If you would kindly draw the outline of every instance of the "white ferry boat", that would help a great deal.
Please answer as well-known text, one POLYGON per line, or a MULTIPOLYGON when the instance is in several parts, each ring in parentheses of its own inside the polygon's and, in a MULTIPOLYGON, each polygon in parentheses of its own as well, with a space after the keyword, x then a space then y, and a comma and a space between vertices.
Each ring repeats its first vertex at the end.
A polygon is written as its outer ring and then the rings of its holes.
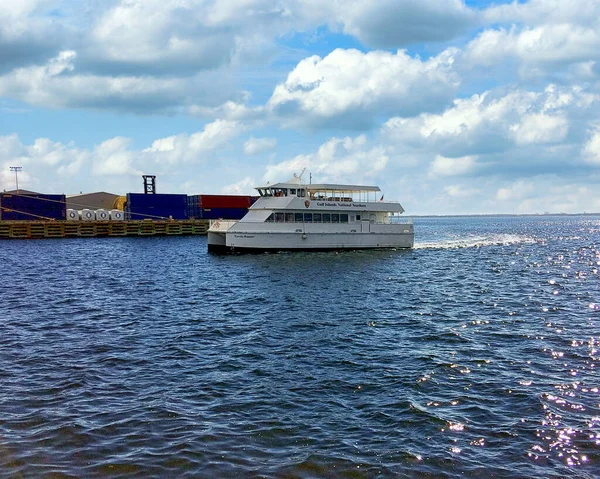
POLYGON ((208 251, 218 253, 237 253, 258 252, 346 250, 392 248, 412 248, 414 244, 414 231, 412 221, 398 216, 405 211, 398 202, 383 201, 379 187, 371 186, 328 184, 302 184, 300 177, 294 175, 293 179, 285 183, 273 184, 256 188, 260 196, 241 220, 212 220, 208 232, 208 251))

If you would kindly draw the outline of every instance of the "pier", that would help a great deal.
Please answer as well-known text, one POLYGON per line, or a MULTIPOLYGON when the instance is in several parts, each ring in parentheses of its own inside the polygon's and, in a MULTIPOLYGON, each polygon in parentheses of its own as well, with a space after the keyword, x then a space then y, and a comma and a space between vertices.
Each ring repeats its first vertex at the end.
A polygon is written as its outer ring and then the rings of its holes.
POLYGON ((148 220, 122 220, 120 221, 0 221, 0 239, 37 239, 60 238, 78 238, 152 236, 174 236, 207 235, 209 220, 166 220, 162 221, 148 220))

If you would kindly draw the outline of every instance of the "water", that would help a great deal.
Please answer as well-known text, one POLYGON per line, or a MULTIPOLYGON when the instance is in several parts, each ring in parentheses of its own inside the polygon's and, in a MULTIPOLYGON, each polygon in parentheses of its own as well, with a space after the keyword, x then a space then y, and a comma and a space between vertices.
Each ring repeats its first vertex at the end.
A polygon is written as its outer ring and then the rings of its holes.
POLYGON ((510 477, 595 477, 600 469, 600 281, 600 217, 416 218, 417 244, 413 251, 274 254, 224 257, 207 255, 204 237, 13 241, 0 243, 0 335, 0 477, 8 477, 510 477))

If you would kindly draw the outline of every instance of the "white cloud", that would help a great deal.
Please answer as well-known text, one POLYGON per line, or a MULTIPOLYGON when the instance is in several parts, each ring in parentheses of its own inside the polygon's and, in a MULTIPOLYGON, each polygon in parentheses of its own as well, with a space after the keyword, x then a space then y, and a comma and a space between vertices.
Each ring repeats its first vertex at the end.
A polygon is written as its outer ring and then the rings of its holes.
POLYGON ((131 143, 130 139, 122 137, 116 137, 105 141, 95 147, 92 153, 93 159, 92 173, 96 175, 106 176, 107 175, 141 175, 142 171, 134 167, 136 156, 135 152, 128 149, 131 143))
POLYGON ((449 40, 463 31, 468 27, 474 25, 477 20, 477 15, 460 0, 367 0, 369 1, 345 2, 337 3, 337 17, 343 25, 344 32, 355 36, 365 43, 378 48, 396 48, 418 42, 440 41, 449 40))
POLYGON ((582 155, 584 159, 584 161, 592 165, 600 167, 600 126, 596 126, 590 133, 589 138, 586 142, 583 147, 582 155))
POLYGON ((42 188, 51 188, 53 192, 62 192, 61 188, 71 179, 71 174, 78 174, 85 163, 89 163, 91 158, 91 151, 80 149, 71 144, 66 145, 59 142, 54 142, 46 138, 38 138, 30 145, 23 144, 16 133, 5 136, 0 136, 0 189, 15 189, 15 179, 14 174, 8 174, 10 166, 20 166, 24 169, 19 174, 19 186, 25 189, 38 190, 42 188))
POLYGON ((571 2, 563 2, 555 0, 543 0, 492 7, 483 13, 485 19, 492 24, 500 26, 484 30, 467 45, 462 55, 457 56, 457 62, 466 73, 473 68, 484 67, 488 76, 491 68, 495 76, 506 78, 512 70, 524 81, 534 80, 588 81, 598 77, 593 70, 595 62, 600 61, 600 3, 583 0, 575 0, 571 2))
POLYGON ((444 187, 444 192, 448 197, 453 198, 470 198, 477 195, 481 193, 481 190, 476 188, 466 188, 460 185, 451 185, 444 187))
POLYGON ((241 195, 252 195, 256 194, 255 187, 259 185, 250 177, 245 177, 245 178, 235 183, 224 186, 222 190, 222 194, 241 195))
POLYGON ((567 2, 560 0, 530 0, 526 2, 514 2, 498 5, 493 5, 489 8, 484 10, 482 14, 486 21, 490 23, 523 23, 536 25, 541 24, 553 24, 574 23, 586 25, 597 23, 600 16, 600 4, 594 1, 584 0, 571 0, 567 2))
POLYGON ((349 137, 341 138, 331 138, 321 145, 316 152, 296 156, 291 159, 267 166, 264 179, 271 182, 278 181, 283 181, 306 169, 305 176, 311 174, 316 182, 347 182, 353 184, 360 180, 369 181, 384 170, 389 159, 383 147, 369 147, 366 136, 360 135, 354 138, 349 137))
POLYGON ((464 175, 473 171, 476 166, 476 158, 472 156, 468 156, 457 158, 449 158, 437 155, 431 165, 428 173, 433 176, 439 176, 443 177, 464 175))
MULTIPOLYGON (((488 157, 498 161, 498 155, 511 151, 506 157, 514 157, 515 161, 534 161, 526 147, 545 146, 548 152, 556 145, 568 146, 567 138, 576 134, 570 130, 595 119, 600 96, 582 89, 550 86, 543 92, 520 90, 505 93, 493 91, 463 99, 454 100, 454 106, 439 114, 424 114, 414 118, 393 118, 387 121, 382 130, 383 137, 387 143, 420 149, 451 158, 478 155, 480 162, 486 162, 488 157)), ((538 149, 534 155, 541 159, 544 150, 538 149)))
MULTIPOLYGON (((229 147, 229 142, 243 131, 236 122, 218 120, 206 125, 202 131, 189 135, 177 135, 154 140, 149 148, 135 149, 132 138, 120 137, 109 138, 89 149, 77 147, 71 143, 66 145, 46 138, 38 138, 30 145, 23 144, 16 134, 0 137, 0 171, 9 171, 9 166, 23 166, 23 173, 19 176, 21 187, 48 192, 48 187, 57 192, 99 189, 117 191, 136 191, 142 182, 136 180, 144 173, 159 175, 162 192, 167 191, 166 186, 177 192, 189 178, 198 176, 197 172, 191 173, 190 167, 213 160, 217 152, 229 147), (110 186, 106 185, 106 176, 110 176, 110 186), (171 167, 177 163, 177 171, 171 167)), ((14 188, 14 176, 2 174, 0 178, 0 188, 9 189, 14 188)), ((190 186, 197 188, 198 182, 190 186)))
POLYGON ((155 140, 150 147, 143 150, 142 152, 148 160, 163 163, 174 164, 184 162, 190 162, 198 164, 206 162, 205 155, 217 149, 227 145, 229 141, 243 132, 245 128, 239 122, 224 120, 217 120, 206 125, 202 131, 188 135, 182 134, 155 140))
POLYGON ((4 0, 0 9, 0 72, 8 71, 13 68, 45 60, 55 54, 65 42, 67 37, 67 29, 62 23, 54 21, 47 13, 60 4, 60 0, 4 0))
POLYGON ((272 138, 258 138, 250 137, 244 144, 244 153, 247 155, 255 155, 269 151, 275 148, 276 144, 276 139, 272 138))
POLYGON ((106 76, 78 73, 76 69, 77 53, 73 51, 63 51, 43 65, 18 68, 5 75, 0 77, 0 95, 24 101, 33 105, 55 108, 90 108, 142 112, 176 112, 184 107, 191 108, 198 103, 208 106, 216 106, 225 100, 230 93, 227 78, 221 76, 216 82, 217 75, 213 73, 187 78, 170 78, 131 76, 106 76))
POLYGON ((536 188, 532 182, 520 180, 506 187, 499 188, 496 194, 496 199, 500 201, 516 200, 520 200, 530 195, 535 192, 536 188))
POLYGON ((273 113, 284 119, 286 124, 313 128, 324 125, 332 127, 363 127, 371 125, 378 116, 393 114, 411 116, 427 111, 437 111, 449 102, 458 84, 458 78, 452 73, 453 53, 448 51, 426 61, 412 58, 401 50, 395 54, 379 51, 364 53, 354 50, 337 49, 324 58, 313 56, 301 61, 288 76, 285 82, 277 86, 267 105, 273 113))
POLYGON ((538 114, 527 114, 522 116, 519 123, 512 125, 510 129, 516 145, 520 145, 550 143, 555 143, 562 142, 566 137, 568 130, 568 121, 564 116, 554 115, 538 114))

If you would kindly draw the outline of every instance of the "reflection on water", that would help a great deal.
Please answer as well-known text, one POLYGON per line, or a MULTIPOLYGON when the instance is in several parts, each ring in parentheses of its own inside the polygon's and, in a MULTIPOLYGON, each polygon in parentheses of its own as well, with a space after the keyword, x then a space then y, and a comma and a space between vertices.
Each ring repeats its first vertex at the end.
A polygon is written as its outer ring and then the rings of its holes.
POLYGON ((3 242, 0 254, 5 279, 0 283, 2 346, 0 350, 0 469, 8 477, 38 477, 43 475, 157 477, 595 477, 600 459, 599 325, 600 303, 600 221, 593 217, 490 218, 415 218, 416 248, 410 251, 276 254, 224 257, 207 255, 205 238, 143 238, 3 242))

